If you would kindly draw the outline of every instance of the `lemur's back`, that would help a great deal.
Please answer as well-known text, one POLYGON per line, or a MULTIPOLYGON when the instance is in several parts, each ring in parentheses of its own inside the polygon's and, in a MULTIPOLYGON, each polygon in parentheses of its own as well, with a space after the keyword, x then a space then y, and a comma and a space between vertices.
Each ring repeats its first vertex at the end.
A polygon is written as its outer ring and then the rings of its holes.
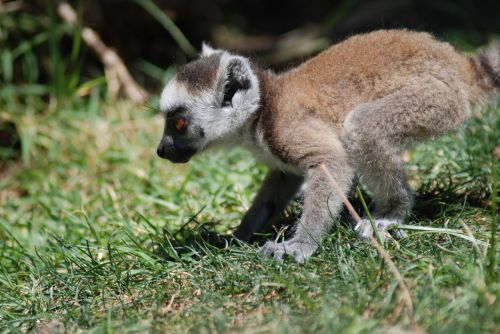
POLYGON ((477 84, 477 74, 470 59, 458 53, 449 43, 438 42, 430 34, 401 30, 383 30, 361 35, 357 35, 335 45, 291 71, 282 75, 284 94, 289 104, 289 97, 293 97, 293 104, 304 106, 317 114, 340 124, 350 110, 361 103, 369 102, 382 97, 402 87, 412 80, 419 80, 426 76, 435 78, 450 86, 469 101, 476 99, 481 92, 477 84))

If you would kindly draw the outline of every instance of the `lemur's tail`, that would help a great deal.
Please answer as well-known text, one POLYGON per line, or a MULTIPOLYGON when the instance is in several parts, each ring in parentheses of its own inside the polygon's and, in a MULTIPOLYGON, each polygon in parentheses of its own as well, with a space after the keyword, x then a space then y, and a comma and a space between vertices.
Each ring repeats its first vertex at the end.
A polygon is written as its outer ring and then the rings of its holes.
POLYGON ((500 41, 496 41, 484 48, 479 50, 472 58, 472 59, 475 64, 481 78, 486 82, 483 83, 490 87, 484 88, 498 91, 500 88, 500 41))
POLYGON ((493 100, 497 100, 500 95, 500 41, 497 40, 488 46, 481 49, 475 54, 468 58, 471 67, 472 73, 468 80, 470 87, 470 93, 469 98, 472 106, 481 107, 493 100))

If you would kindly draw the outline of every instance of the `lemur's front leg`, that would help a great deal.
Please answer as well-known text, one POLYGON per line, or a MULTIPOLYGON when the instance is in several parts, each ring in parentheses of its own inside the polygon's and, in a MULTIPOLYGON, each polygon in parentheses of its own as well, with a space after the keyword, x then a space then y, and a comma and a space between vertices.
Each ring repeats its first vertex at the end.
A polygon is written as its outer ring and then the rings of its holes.
POLYGON ((335 178, 344 192, 347 193, 350 187, 354 173, 348 162, 344 149, 338 146, 326 156, 317 157, 319 163, 307 170, 307 187, 304 197, 303 213, 296 227, 294 236, 290 239, 283 242, 269 241, 260 249, 264 254, 273 256, 279 260, 286 254, 294 257, 297 262, 302 263, 313 254, 320 244, 322 239, 332 226, 333 220, 338 214, 342 206, 342 202, 333 189, 327 175, 324 172, 319 166, 320 163, 324 163, 335 178))
POLYGON ((303 176, 273 170, 269 172, 265 179, 263 184, 252 205, 245 215, 241 223, 235 232, 235 236, 239 239, 246 242, 252 241, 256 233, 262 232, 271 224, 277 222, 279 216, 286 207, 292 198, 296 195, 304 180, 303 176))

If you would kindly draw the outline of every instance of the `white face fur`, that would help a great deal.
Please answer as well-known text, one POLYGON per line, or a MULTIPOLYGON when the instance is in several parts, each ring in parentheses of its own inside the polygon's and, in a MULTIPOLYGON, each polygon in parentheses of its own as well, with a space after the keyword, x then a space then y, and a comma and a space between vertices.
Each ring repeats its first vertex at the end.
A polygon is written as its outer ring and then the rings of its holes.
POLYGON ((222 143, 230 140, 246 126, 251 116, 259 107, 260 96, 258 79, 251 67, 248 59, 231 54, 225 51, 215 50, 205 45, 199 59, 180 67, 178 73, 165 87, 160 97, 160 109, 166 116, 164 133, 158 149, 158 155, 174 162, 186 162, 196 153, 215 143, 222 143))

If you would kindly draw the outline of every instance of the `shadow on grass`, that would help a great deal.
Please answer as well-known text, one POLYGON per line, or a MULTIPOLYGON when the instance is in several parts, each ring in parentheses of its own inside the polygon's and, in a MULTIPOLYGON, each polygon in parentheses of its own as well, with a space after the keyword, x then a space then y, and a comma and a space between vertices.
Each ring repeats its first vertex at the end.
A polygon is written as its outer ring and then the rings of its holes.
MULTIPOLYGON (((439 184, 424 184, 415 193, 415 205, 411 214, 412 220, 433 220, 441 218, 444 214, 448 215, 462 211, 465 206, 475 208, 488 209, 491 204, 488 200, 489 196, 487 192, 462 192, 456 184, 443 182, 439 184)), ((174 233, 164 232, 164 238, 157 245, 157 255, 163 258, 172 260, 176 257, 170 252, 166 252, 165 248, 174 249, 177 256, 190 253, 205 253, 211 249, 222 249, 241 245, 245 243, 234 238, 232 234, 221 234, 215 231, 220 222, 202 222, 195 220, 198 212, 174 233)), ((250 244, 261 246, 265 241, 274 239, 280 232, 287 240, 293 233, 293 227, 301 215, 302 200, 295 200, 276 225, 260 234, 250 244)), ((354 227, 354 221, 345 207, 336 221, 334 228, 342 227, 348 229, 354 227)), ((361 202, 356 194, 356 191, 352 191, 349 198, 355 210, 363 216, 364 210, 361 202)), ((373 209, 373 201, 371 197, 366 191, 362 190, 363 195, 369 205, 369 210, 373 209)))
POLYGON ((21 141, 19 133, 16 126, 13 122, 2 120, 0 118, 0 171, 4 168, 7 162, 17 160, 21 158, 21 141))
POLYGON ((218 249, 219 250, 235 246, 254 245, 260 246, 266 241, 275 237, 279 233, 283 233, 286 239, 293 233, 292 227, 300 215, 299 205, 297 204, 287 211, 279 221, 272 228, 257 235, 252 242, 246 243, 237 239, 231 234, 221 234, 216 231, 216 227, 222 223, 218 222, 201 222, 196 219, 197 213, 192 217, 180 228, 174 232, 170 232, 165 229, 163 231, 163 238, 156 240, 155 251, 156 255, 167 260, 174 260, 183 255, 196 253, 205 254, 212 249, 218 249))
POLYGON ((491 210, 491 194, 489 189, 484 189, 476 188, 465 190, 461 189, 463 185, 450 182, 449 183, 433 184, 434 185, 425 184, 416 192, 415 203, 412 214, 418 219, 434 219, 442 216, 443 212, 451 213, 460 211, 465 207, 484 209, 491 210))

